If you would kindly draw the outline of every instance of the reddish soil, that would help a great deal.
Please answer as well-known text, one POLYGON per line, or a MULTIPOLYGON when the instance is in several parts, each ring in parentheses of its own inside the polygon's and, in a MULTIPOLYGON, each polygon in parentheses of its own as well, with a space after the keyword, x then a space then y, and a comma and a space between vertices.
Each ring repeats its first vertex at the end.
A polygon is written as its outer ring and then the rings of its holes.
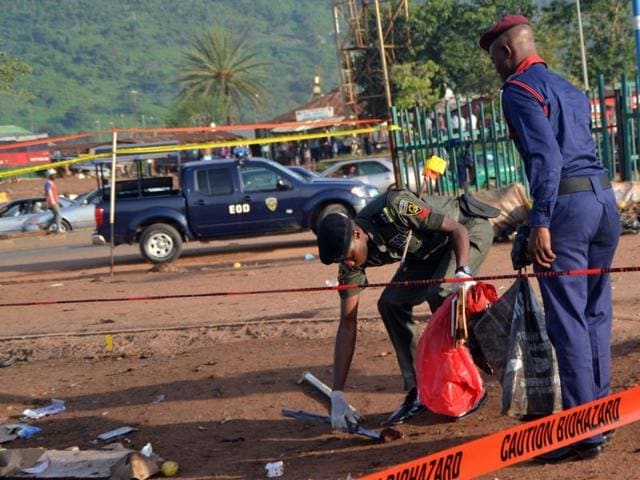
MULTIPOLYGON (((404 438, 384 444, 332 431, 325 425, 303 423, 281 416, 282 408, 301 409, 326 415, 329 402, 308 384, 297 381, 306 370, 330 384, 333 344, 338 312, 335 292, 217 296, 177 299, 1 308, 0 358, 17 358, 15 365, 0 369, 0 422, 14 422, 24 408, 58 398, 66 401, 67 411, 35 422, 44 429, 38 437, 10 442, 3 447, 96 448, 90 441, 98 434, 127 424, 139 430, 120 441, 134 449, 151 442, 157 454, 180 463, 178 478, 265 479, 265 463, 283 460, 285 479, 343 479, 369 473, 475 439, 517 424, 515 420, 499 415, 501 388, 494 378, 485 377, 489 400, 480 411, 455 423, 428 413, 399 428, 404 438), (106 334, 112 334, 114 350, 105 350, 106 334), (161 403, 151 403, 163 394, 161 403)), ((304 253, 317 253, 308 235, 309 245, 283 247, 279 238, 271 248, 240 247, 181 258, 170 271, 154 272, 144 263, 118 265, 112 278, 105 267, 88 264, 65 266, 62 260, 38 271, 25 271, 5 260, 0 279, 3 302, 143 296, 324 286, 324 281, 335 277, 335 268, 304 260, 304 253)), ((379 290, 371 289, 362 294, 358 343, 348 386, 348 398, 366 417, 365 428, 380 430, 379 423, 402 401, 402 386, 393 350, 375 308, 379 290)), ((617 479, 640 478, 640 422, 621 428, 605 453, 595 460, 542 466, 527 462, 481 477, 485 479, 617 479)), ((613 392, 639 385, 640 376, 640 300, 637 295, 638 273, 613 274, 614 294, 613 392)), ((509 244, 495 244, 482 274, 509 274, 509 244)), ((614 266, 640 265, 640 251, 636 236, 623 236, 614 266)), ((26 181, 0 186, 13 197, 40 192, 41 181, 26 181)), ((60 179, 60 190, 78 193, 93 188, 93 180, 60 179)), ((381 267, 370 271, 371 282, 389 281, 394 267, 381 267)), ((428 319, 428 309, 419 308, 417 318, 428 319)), ((0 249, 21 248, 17 242, 3 248, 0 240, 0 249)), ((502 293, 508 282, 495 283, 502 293)))

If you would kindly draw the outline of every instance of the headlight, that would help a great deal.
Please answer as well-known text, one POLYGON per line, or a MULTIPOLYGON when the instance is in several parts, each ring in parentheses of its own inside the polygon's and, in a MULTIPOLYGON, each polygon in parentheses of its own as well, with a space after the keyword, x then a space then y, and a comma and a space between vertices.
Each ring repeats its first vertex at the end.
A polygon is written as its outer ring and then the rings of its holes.
POLYGON ((356 196, 360 198, 371 198, 379 194, 377 188, 364 185, 359 185, 361 186, 356 186, 351 189, 351 193, 356 196))

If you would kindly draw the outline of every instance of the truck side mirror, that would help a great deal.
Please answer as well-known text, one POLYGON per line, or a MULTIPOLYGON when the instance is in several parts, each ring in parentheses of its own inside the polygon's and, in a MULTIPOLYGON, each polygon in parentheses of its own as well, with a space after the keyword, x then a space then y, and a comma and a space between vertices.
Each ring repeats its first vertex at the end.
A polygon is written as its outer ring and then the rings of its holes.
POLYGON ((276 186, 278 190, 289 190, 293 188, 293 187, 290 181, 286 179, 281 178, 277 180, 276 186))

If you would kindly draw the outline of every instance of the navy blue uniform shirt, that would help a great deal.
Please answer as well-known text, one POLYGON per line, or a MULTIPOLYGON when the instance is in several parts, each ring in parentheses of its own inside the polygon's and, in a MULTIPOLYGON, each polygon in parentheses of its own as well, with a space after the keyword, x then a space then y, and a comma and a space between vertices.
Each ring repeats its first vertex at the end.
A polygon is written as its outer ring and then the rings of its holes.
POLYGON ((541 57, 533 56, 524 60, 515 72, 504 82, 502 94, 503 109, 517 148, 524 162, 533 202, 528 224, 532 227, 548 227, 556 200, 560 178, 601 175, 607 173, 597 156, 596 145, 591 133, 591 112, 587 96, 568 81, 547 69, 541 57), (513 80, 520 81, 532 88, 539 94, 548 114, 535 95, 518 85, 509 82, 513 80))

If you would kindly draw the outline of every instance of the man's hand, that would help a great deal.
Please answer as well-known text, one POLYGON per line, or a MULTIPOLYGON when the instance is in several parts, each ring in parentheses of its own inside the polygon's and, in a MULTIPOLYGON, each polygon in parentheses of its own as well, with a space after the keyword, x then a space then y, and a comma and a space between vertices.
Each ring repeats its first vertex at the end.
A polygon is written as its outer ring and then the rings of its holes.
MULTIPOLYGON (((455 283, 453 287, 452 292, 456 292, 461 286, 465 295, 466 292, 477 283, 472 280, 471 281, 455 283)), ((472 277, 469 272, 470 272, 469 267, 460 267, 455 274, 455 278, 463 279, 467 278, 471 279, 472 277), (466 268, 467 272, 460 270, 466 268)))
POLYGON ((556 256, 552 250, 551 245, 551 237, 549 229, 544 227, 536 227, 531 229, 529 240, 529 254, 534 264, 544 268, 550 268, 552 263, 556 258, 556 256))
POLYGON ((358 422, 362 420, 362 416, 347 402, 342 391, 333 390, 331 394, 331 423, 333 429, 347 431, 354 426, 358 424, 358 422))

